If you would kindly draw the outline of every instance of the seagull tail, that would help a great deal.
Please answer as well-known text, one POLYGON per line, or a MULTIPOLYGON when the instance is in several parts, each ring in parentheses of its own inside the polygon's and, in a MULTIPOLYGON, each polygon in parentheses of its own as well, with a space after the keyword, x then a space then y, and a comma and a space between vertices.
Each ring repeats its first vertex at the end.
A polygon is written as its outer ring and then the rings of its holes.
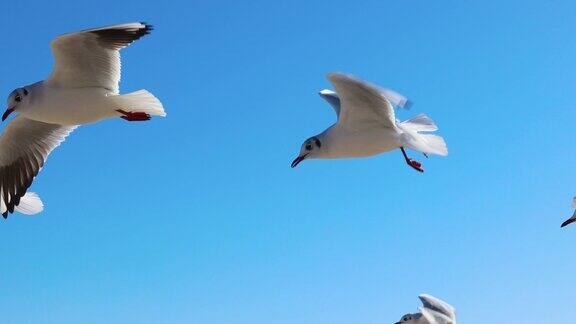
POLYGON ((19 205, 15 207, 15 211, 27 215, 33 215, 39 213, 43 210, 44 205, 40 198, 37 194, 32 192, 27 192, 20 200, 19 205))
POLYGON ((397 124, 398 128, 402 129, 401 141, 403 145, 420 152, 428 154, 434 154, 444 156, 448 154, 447 145, 442 137, 436 135, 425 133, 428 132, 433 132, 439 129, 438 128, 431 118, 423 114, 420 114, 413 118, 397 124))
POLYGON ((165 117, 166 115, 162 103, 152 94, 146 90, 139 90, 134 92, 122 95, 111 96, 110 99, 113 100, 114 109, 120 109, 129 112, 139 112, 146 113, 152 116, 158 116, 165 117))

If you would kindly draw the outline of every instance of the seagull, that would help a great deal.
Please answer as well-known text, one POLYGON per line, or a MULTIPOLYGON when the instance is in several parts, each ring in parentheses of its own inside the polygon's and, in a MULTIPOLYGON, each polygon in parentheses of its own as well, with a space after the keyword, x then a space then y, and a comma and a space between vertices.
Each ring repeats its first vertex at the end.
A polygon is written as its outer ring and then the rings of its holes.
MULTIPOLYGON (((576 221, 576 210, 575 210, 573 214, 568 220, 564 221, 561 225, 561 227, 564 227, 576 221)), ((572 207, 576 209, 576 198, 575 196, 572 201, 572 207)))
POLYGON ((420 312, 411 314, 406 314, 397 322, 394 324, 456 324, 456 320, 455 309, 450 305, 441 300, 426 294, 421 294, 419 297, 424 306, 419 308, 420 312))
POLYGON ((391 90, 381 88, 359 79, 353 76, 341 73, 330 73, 327 77, 337 91, 323 90, 318 93, 332 106, 337 116, 337 122, 321 133, 306 140, 302 145, 298 157, 293 160, 291 167, 295 167, 305 159, 330 159, 364 157, 371 156, 396 149, 400 149, 407 164, 411 167, 420 172, 424 171, 420 162, 408 157, 404 148, 409 148, 423 153, 427 157, 429 153, 446 156, 448 152, 443 138, 429 133, 439 129, 427 115, 420 114, 409 120, 401 122, 395 119, 393 106, 407 108, 411 103, 401 95, 391 90))
POLYGON ((50 153, 74 130, 80 125, 92 123, 105 119, 119 117, 127 121, 147 121, 153 116, 166 116, 163 107, 159 100, 146 90, 140 90, 120 96, 119 89, 120 73, 121 69, 120 50, 152 31, 152 26, 145 23, 136 22, 91 29, 62 35, 50 42, 55 61, 52 73, 46 80, 15 89, 8 97, 8 107, 2 116, 2 121, 6 120, 10 114, 17 113, 16 117, 6 126, 0 138, 0 212, 4 218, 15 211, 25 214, 34 214, 43 210, 43 203, 35 193, 26 193, 34 178, 41 169, 50 153))

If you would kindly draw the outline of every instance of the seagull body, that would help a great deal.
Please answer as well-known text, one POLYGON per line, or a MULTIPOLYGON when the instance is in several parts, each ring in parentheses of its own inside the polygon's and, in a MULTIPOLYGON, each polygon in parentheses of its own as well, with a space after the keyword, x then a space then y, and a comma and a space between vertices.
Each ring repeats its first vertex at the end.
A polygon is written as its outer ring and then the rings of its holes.
MULTIPOLYGON (((572 216, 561 224, 561 227, 564 227, 574 222, 576 222, 576 210, 575 210, 572 216)), ((574 197, 572 201, 572 207, 576 209, 576 197, 574 197)))
POLYGON ((80 125, 92 123, 108 118, 119 117, 129 121, 147 121, 153 116, 166 116, 161 102, 146 90, 141 90, 123 95, 119 94, 120 69, 120 50, 152 31, 151 26, 143 23, 128 23, 71 33, 60 36, 52 41, 51 46, 55 61, 54 69, 48 79, 12 91, 8 98, 8 107, 2 117, 2 122, 15 111, 18 115, 8 125, 0 138, 0 213, 6 218, 8 214, 16 211, 28 214, 40 212, 44 206, 36 194, 26 192, 35 177, 43 166, 49 154, 76 128, 80 125))
POLYGON ((338 118, 337 122, 321 133, 306 140, 302 146, 299 155, 292 163, 293 168, 306 158, 331 159, 365 157, 372 156, 400 148, 407 163, 416 170, 423 172, 420 163, 408 157, 404 149, 406 147, 428 154, 447 155, 447 149, 443 138, 428 133, 438 129, 432 120, 425 115, 421 114, 407 121, 402 122, 396 121, 393 106, 406 107, 410 104, 407 99, 392 90, 383 89, 346 74, 338 73, 332 73, 327 76, 337 91, 323 90, 319 93, 334 109, 338 118))
POLYGON ((373 156, 378 154, 396 149, 401 146, 400 136, 394 129, 388 128, 380 128, 378 127, 361 130, 352 129, 338 124, 334 124, 316 137, 323 139, 321 142, 324 149, 321 158, 326 159, 352 158, 373 156))
POLYGON ((452 306, 441 300, 430 295, 422 294, 419 297, 424 306, 419 308, 420 312, 409 314, 402 316, 401 320, 394 324, 456 324, 456 317, 455 310, 452 306))
POLYGON ((108 90, 100 87, 76 88, 66 88, 54 87, 47 85, 43 82, 39 82, 23 88, 29 92, 30 99, 29 103, 18 110, 19 114, 27 118, 42 122, 63 125, 77 125, 93 123, 106 118, 117 116, 119 114, 115 110, 114 102, 111 95, 108 90))

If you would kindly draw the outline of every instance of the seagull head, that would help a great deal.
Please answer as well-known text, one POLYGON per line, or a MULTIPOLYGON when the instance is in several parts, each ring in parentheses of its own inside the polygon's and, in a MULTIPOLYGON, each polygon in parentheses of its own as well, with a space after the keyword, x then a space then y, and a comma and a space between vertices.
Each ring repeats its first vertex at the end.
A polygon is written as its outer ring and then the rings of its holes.
POLYGON ((26 101, 29 94, 29 91, 25 88, 19 88, 14 90, 10 93, 10 94, 7 101, 7 108, 5 112, 3 113, 2 117, 2 121, 4 121, 12 112, 16 111, 16 109, 26 101))
POLYGON ((399 321, 394 324, 414 324, 419 323, 419 319, 422 317, 421 314, 415 313, 417 314, 407 314, 403 316, 402 317, 399 321))
POLYGON ((322 148, 322 141, 318 137, 314 136, 306 140, 302 145, 298 157, 294 159, 291 165, 292 168, 296 167, 299 163, 308 158, 312 158, 318 155, 322 148))

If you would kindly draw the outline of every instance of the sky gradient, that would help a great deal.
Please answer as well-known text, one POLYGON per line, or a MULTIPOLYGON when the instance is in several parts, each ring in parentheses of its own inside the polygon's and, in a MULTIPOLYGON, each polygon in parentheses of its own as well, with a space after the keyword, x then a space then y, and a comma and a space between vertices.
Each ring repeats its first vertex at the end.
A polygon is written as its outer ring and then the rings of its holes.
POLYGON ((154 32, 123 51, 122 94, 144 88, 163 101, 168 116, 143 123, 112 120, 79 128, 53 153, 32 187, 44 200, 46 211, 32 218, 16 214, 0 222, 0 312, 4 323, 176 323, 241 324, 392 323, 420 305, 416 295, 427 292, 454 305, 460 323, 561 323, 573 318, 576 295, 576 224, 560 230, 560 224, 573 213, 569 204, 574 193, 576 77, 575 1, 342 1, 85 1, 1 1, 0 95, 47 77, 53 65, 48 42, 59 34, 116 23, 147 21, 155 26, 154 32), (331 71, 347 72, 404 94, 415 103, 410 111, 397 111, 397 119, 407 119, 423 111, 436 121, 448 145, 450 156, 425 158, 415 152, 409 153, 424 163, 424 175, 406 166, 399 151, 362 160, 305 161, 294 170, 289 167, 303 140, 322 131, 336 120, 332 109, 316 93, 331 86, 324 76, 331 71))

